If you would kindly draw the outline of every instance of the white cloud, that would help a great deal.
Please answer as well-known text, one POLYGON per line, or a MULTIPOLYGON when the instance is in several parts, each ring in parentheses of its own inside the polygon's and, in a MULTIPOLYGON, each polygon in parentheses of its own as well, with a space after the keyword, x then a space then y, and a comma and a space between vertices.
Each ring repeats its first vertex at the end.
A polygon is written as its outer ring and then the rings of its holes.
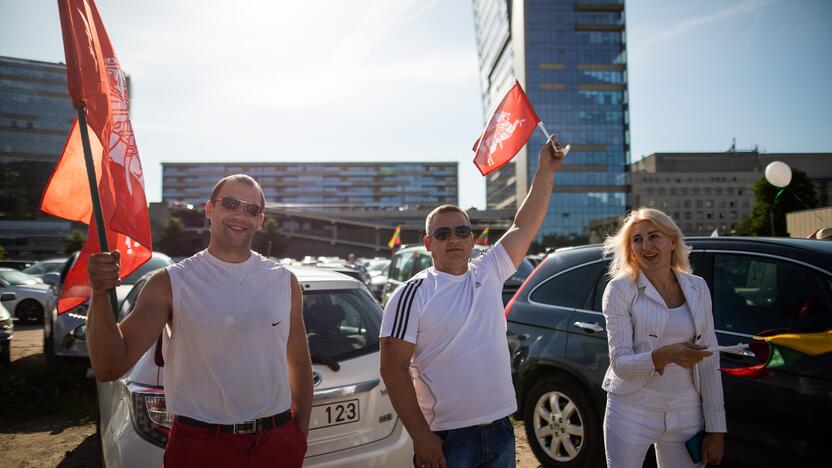
POLYGON ((641 57, 647 50, 656 45, 695 29, 739 15, 754 13, 773 1, 774 0, 748 0, 740 4, 722 9, 716 12, 684 20, 672 25, 670 28, 653 35, 643 42, 639 43, 631 44, 629 52, 631 59, 636 59, 641 57))

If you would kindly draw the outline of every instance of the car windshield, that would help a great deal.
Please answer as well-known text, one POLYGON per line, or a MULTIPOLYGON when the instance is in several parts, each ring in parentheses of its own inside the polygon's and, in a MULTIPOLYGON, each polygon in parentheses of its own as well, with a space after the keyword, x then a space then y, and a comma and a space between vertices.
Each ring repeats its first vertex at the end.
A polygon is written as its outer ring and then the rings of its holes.
POLYGON ((145 273, 163 268, 171 264, 171 260, 165 256, 153 256, 153 257, 124 279, 121 284, 131 285, 137 283, 138 281, 145 273))
POLYGON ((38 284, 42 283, 39 279, 26 273, 14 270, 7 270, 5 271, 0 271, 0 276, 4 281, 13 286, 28 285, 38 284))
POLYGON ((53 272, 60 270, 64 264, 66 260, 62 260, 58 261, 45 261, 39 262, 23 270, 23 272, 32 275, 42 275, 46 273, 53 272))
POLYGON ((341 361, 378 351, 379 347, 379 330, 382 312, 379 306, 361 289, 341 289, 339 290, 306 291, 304 295, 304 319, 310 351, 314 360, 316 355, 328 360, 341 361))

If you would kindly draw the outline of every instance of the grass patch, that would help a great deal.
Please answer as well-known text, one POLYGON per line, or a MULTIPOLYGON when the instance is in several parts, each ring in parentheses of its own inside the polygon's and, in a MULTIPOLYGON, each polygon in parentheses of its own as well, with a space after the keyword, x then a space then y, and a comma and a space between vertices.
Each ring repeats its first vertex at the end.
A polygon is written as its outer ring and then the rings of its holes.
POLYGON ((97 402, 95 380, 84 377, 89 363, 83 360, 73 360, 48 364, 42 354, 23 358, 14 362, 11 367, 0 369, 0 396, 4 409, 0 414, 0 432, 8 432, 14 428, 24 427, 43 419, 60 419, 63 424, 68 426, 90 424, 97 419, 97 402))

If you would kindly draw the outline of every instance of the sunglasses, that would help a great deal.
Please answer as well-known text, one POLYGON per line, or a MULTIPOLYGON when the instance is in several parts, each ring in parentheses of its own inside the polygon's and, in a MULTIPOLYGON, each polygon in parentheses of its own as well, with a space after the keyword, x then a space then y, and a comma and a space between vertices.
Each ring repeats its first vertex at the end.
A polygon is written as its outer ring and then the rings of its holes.
POLYGON ((263 208, 258 204, 240 200, 232 197, 224 197, 221 199, 212 200, 215 206, 217 201, 220 201, 221 206, 225 209, 231 211, 235 211, 243 206, 245 213, 250 216, 255 217, 259 216, 263 212, 263 208))
POLYGON ((444 227, 436 228, 431 236, 429 236, 439 241, 443 241, 448 240, 451 236, 455 234, 458 238, 465 239, 472 235, 471 225, 459 225, 454 228, 444 227))

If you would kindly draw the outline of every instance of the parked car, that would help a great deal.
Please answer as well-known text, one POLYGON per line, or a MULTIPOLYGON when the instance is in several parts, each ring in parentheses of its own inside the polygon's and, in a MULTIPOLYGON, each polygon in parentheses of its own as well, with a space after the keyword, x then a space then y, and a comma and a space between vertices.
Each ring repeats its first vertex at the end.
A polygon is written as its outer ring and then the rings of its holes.
POLYGON ((534 270, 534 265, 528 258, 524 258, 521 262, 516 272, 504 282, 502 294, 503 304, 505 307, 526 279, 534 270))
MULTIPOLYGON (((61 315, 57 315, 57 301, 60 294, 64 279, 77 258, 77 253, 68 258, 58 275, 54 272, 44 275, 44 279, 49 285, 46 303, 47 318, 44 322, 44 352, 49 359, 55 357, 88 359, 85 337, 88 301, 61 315)), ((119 305, 140 278, 145 274, 165 267, 173 263, 167 255, 157 252, 153 252, 152 257, 129 276, 123 279, 121 284, 115 289, 119 305)))
POLYGON ((38 278, 12 268, 0 268, 0 292, 14 292, 17 298, 4 304, 7 309, 23 322, 28 323, 39 323, 43 321, 46 300, 49 287, 38 278))
MULTIPOLYGON (((518 417, 523 420, 530 445, 539 461, 546 466, 603 466, 602 420, 607 398, 600 385, 609 363, 604 317, 601 312, 601 299, 608 280, 600 245, 559 250, 549 255, 526 281, 507 308, 507 332, 518 405, 518 417), (562 421, 559 432, 550 425, 550 414, 562 421)), ((818 331, 832 328, 832 243, 813 240, 715 237, 686 239, 692 250, 690 258, 695 273, 706 280, 711 290, 716 334, 720 345, 745 343, 767 331, 818 331)), ((762 467, 802 466, 832 466, 832 452, 827 451, 823 430, 832 411, 832 354, 808 358, 759 378, 722 375, 728 431, 725 444, 727 460, 745 465, 762 467)), ((721 353, 721 368, 747 367, 759 363, 752 353, 745 351, 736 354, 721 353)))
MULTIPOLYGON (((417 273, 433 265, 430 253, 423 245, 410 245, 402 248, 395 252, 391 258, 387 276, 380 299, 385 304, 390 296, 401 283, 408 280, 417 273)), ((505 281, 502 295, 505 306, 526 278, 534 269, 533 265, 528 259, 524 259, 515 274, 505 281)), ((471 258, 478 256, 487 248, 476 244, 471 253, 471 258)))
POLYGON ((3 303, 14 300, 16 294, 5 292, 0 295, 0 364, 7 366, 10 364, 10 355, 11 345, 14 334, 14 327, 11 313, 6 309, 3 303))
POLYGON ((0 260, 0 268, 11 268, 22 271, 37 262, 33 260, 11 260, 5 259, 7 260, 0 260))
POLYGON ((55 258, 39 261, 22 270, 25 273, 38 277, 50 272, 55 272, 59 271, 66 261, 67 257, 62 257, 60 258, 55 258))
POLYGON ((379 273, 371 277, 367 284, 368 288, 376 299, 381 302, 383 298, 384 289, 388 279, 389 273, 389 261, 387 266, 379 273))
POLYGON ((343 274, 356 279, 363 282, 364 278, 361 272, 357 269, 348 266, 343 263, 331 262, 327 262, 318 264, 317 267, 343 274))
MULTIPOLYGON (((379 330, 382 312, 364 285, 358 280, 317 268, 289 266, 304 288, 304 318, 313 366, 314 396, 305 467, 378 467, 409 466, 413 453, 410 439, 394 410, 379 372, 379 330)), ((97 384, 103 461, 109 467, 132 467, 161 466, 163 451, 172 421, 172 415, 166 412, 163 373, 156 363, 154 345, 122 379, 97 384)), ((136 299, 148 276, 144 276, 135 286, 122 303, 119 313, 120 320, 131 311, 136 299)))
POLYGON ((376 276, 382 274, 388 267, 390 263, 390 258, 375 258, 368 261, 366 268, 369 275, 371 279, 376 276))

